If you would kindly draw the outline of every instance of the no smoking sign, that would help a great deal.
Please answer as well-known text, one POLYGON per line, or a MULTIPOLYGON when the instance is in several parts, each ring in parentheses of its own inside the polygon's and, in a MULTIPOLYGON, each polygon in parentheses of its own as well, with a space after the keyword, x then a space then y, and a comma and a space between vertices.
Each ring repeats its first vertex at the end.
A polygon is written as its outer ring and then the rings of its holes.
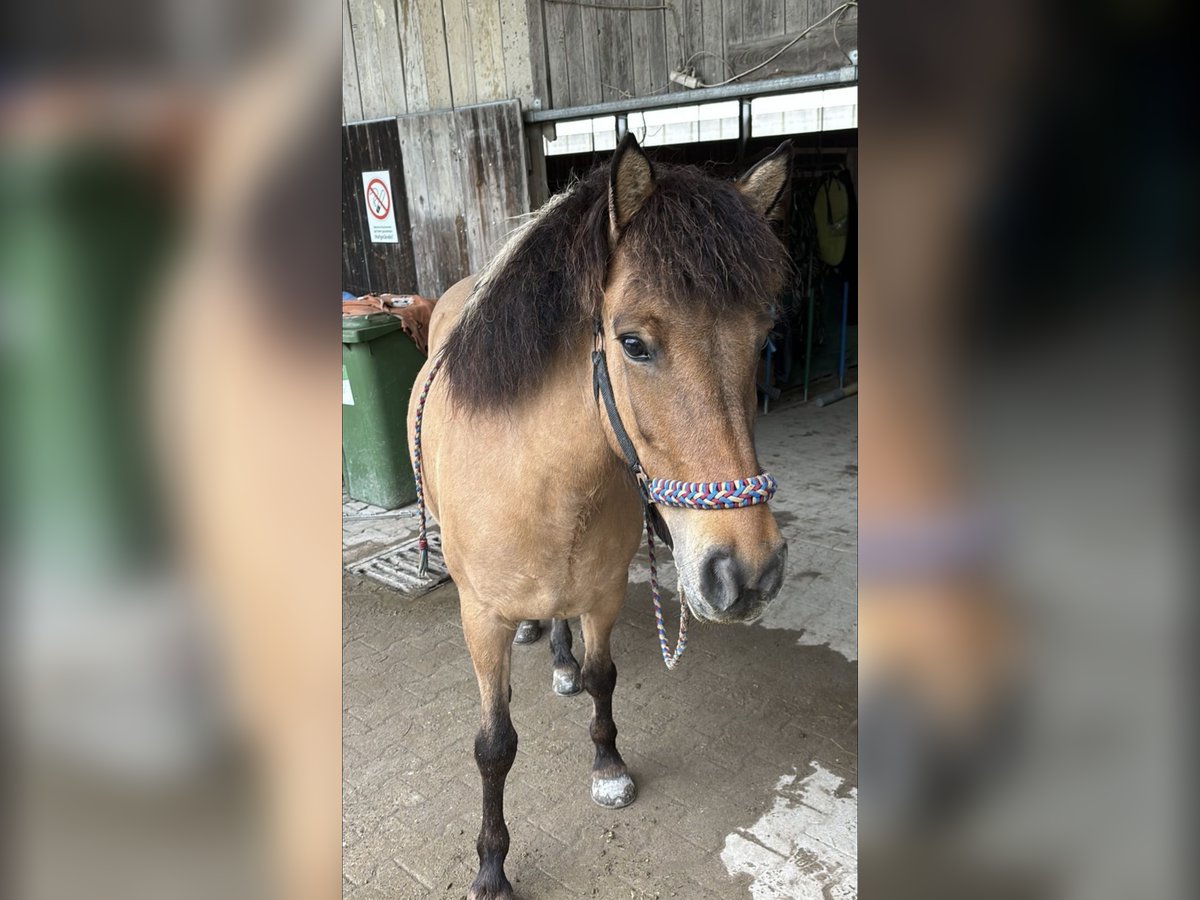
POLYGON ((393 197, 389 170, 362 173, 364 198, 371 241, 377 243, 398 243, 398 236, 395 222, 393 197))

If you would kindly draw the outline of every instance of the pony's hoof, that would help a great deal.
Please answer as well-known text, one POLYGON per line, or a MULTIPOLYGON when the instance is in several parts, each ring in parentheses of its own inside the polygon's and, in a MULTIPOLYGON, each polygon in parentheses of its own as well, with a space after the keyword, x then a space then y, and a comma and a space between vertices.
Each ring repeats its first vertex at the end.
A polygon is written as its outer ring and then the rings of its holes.
POLYGON ((516 644, 529 644, 538 641, 542 635, 543 630, 541 624, 538 620, 523 620, 519 625, 516 631, 513 642, 516 644))
POLYGON ((511 888, 502 890, 498 892, 485 890, 479 890, 472 886, 467 895, 467 900, 514 900, 514 895, 511 888))
POLYGON ((501 883, 497 885, 486 883, 481 884, 479 877, 471 886, 467 895, 467 900, 514 900, 513 890, 508 880, 501 875, 501 883))
POLYGON ((630 805, 636 799, 637 791, 635 783, 627 773, 618 776, 609 778, 593 778, 592 785, 592 798, 594 802, 603 807, 613 809, 621 808, 630 805))
POLYGON ((553 673, 553 691, 560 696, 569 696, 577 694, 582 690, 581 676, 578 668, 554 668, 553 673))

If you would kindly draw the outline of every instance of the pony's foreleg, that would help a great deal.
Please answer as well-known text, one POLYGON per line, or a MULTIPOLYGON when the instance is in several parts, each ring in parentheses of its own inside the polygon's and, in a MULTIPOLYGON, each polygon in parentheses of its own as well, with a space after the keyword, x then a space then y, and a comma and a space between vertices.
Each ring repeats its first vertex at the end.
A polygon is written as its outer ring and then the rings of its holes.
POLYGON ((582 688, 581 672, 580 667, 572 652, 573 637, 567 619, 553 619, 550 644, 553 657, 553 673, 552 684, 554 692, 560 695, 567 696, 579 693, 582 688))
POLYGON ((464 605, 463 625, 467 643, 479 684, 482 704, 481 725, 475 740, 475 757, 482 780, 482 824, 477 843, 480 867, 468 893, 468 900, 512 900, 512 888, 504 873, 504 863, 509 847, 509 833, 504 820, 503 797, 506 778, 515 758, 518 740, 509 714, 510 688, 510 668, 513 628, 484 614, 470 615, 464 605))
POLYGON ((610 654, 610 636, 620 604, 615 602, 610 610, 602 612, 598 610, 582 616, 581 622, 585 644, 585 660, 582 672, 583 685, 593 699, 594 711, 590 732, 596 751, 592 773, 592 797, 597 804, 610 808, 619 808, 631 804, 636 796, 636 787, 616 746, 617 729, 612 716, 612 697, 617 678, 617 671, 610 654))

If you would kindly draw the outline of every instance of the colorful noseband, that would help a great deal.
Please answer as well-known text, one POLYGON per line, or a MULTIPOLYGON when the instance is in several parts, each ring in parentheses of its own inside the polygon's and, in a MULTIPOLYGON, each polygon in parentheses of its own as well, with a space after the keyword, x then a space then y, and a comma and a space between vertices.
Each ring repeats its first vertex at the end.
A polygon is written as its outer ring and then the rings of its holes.
POLYGON ((655 504, 671 507, 708 510, 742 508, 768 502, 777 491, 777 481, 768 472, 753 477, 731 481, 715 482, 689 482, 652 478, 647 480, 646 489, 649 501, 655 504))

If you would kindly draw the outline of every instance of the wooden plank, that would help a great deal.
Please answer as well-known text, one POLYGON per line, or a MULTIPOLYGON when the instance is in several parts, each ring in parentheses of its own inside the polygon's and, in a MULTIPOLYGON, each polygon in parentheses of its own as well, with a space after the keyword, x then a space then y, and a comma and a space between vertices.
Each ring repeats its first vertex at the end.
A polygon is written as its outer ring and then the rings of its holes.
POLYGON ((368 119, 403 113, 407 110, 404 80, 404 69, 395 15, 395 7, 392 0, 348 0, 354 45, 357 62, 363 117, 368 119))
POLYGON ((766 36, 764 25, 764 13, 763 6, 764 0, 743 0, 742 7, 742 39, 746 41, 758 39, 766 36))
POLYGON ((700 16, 700 0, 676 0, 675 12, 668 11, 662 12, 666 52, 664 71, 668 77, 664 86, 668 92, 680 92, 687 89, 669 80, 669 73, 673 69, 682 67, 692 51, 687 49, 692 43, 689 31, 689 24, 693 16, 700 16))
MULTIPOLYGON (((831 21, 812 31, 804 38, 785 50, 783 48, 795 38, 795 34, 767 37, 730 45, 730 49, 745 70, 774 57, 769 64, 747 76, 744 80, 750 81, 788 74, 806 74, 836 69, 846 64, 845 58, 835 44, 831 21)), ((857 22, 849 14, 839 27, 838 35, 843 47, 857 46, 857 22)))
POLYGON ((425 227, 432 230, 440 245, 436 278, 431 288, 439 295, 455 282, 470 273, 470 261, 466 229, 466 218, 462 197, 463 192, 461 159, 462 149, 459 142, 454 110, 427 114, 421 117, 425 123, 422 140, 425 149, 429 191, 429 205, 426 211, 425 227))
POLYGON ((784 6, 785 0, 762 0, 762 30, 764 35, 781 35, 785 33, 785 10, 784 6))
POLYGON ((571 15, 575 14, 576 33, 582 36, 578 27, 580 11, 578 7, 569 7, 561 4, 547 3, 545 7, 545 36, 548 61, 548 71, 549 91, 547 104, 548 108, 563 108, 573 105, 570 84, 570 69, 568 63, 568 53, 567 22, 571 15))
POLYGON ((424 162, 420 147, 413 141, 412 134, 413 130, 409 124, 414 117, 399 117, 397 121, 397 130, 400 143, 402 162, 406 185, 405 204, 410 225, 410 238, 413 248, 417 287, 418 292, 421 292, 425 273, 428 250, 423 241, 419 226, 421 205, 425 202, 425 185, 424 162))
POLYGON ((633 92, 635 96, 644 97, 667 90, 666 37, 662 10, 634 11, 638 6, 661 5, 656 2, 652 3, 647 0, 628 0, 631 10, 629 14, 633 71, 633 92))
POLYGON ((736 74, 737 68, 728 51, 730 45, 742 42, 743 28, 742 23, 743 3, 738 0, 723 0, 721 8, 723 19, 723 49, 722 54, 729 62, 732 69, 730 75, 736 74))
POLYGON ((506 91, 503 50, 500 29, 500 17, 498 0, 471 0, 467 4, 472 50, 474 57, 475 97, 477 102, 482 102, 503 99, 506 91))
MULTIPOLYGON (((607 101, 623 99, 633 95, 633 68, 631 54, 630 14, 627 10, 611 9, 596 9, 599 34, 596 50, 599 66, 600 100, 607 101)), ((627 6, 626 0, 612 0, 614 6, 627 6)))
POLYGON ((370 291, 410 292, 416 289, 416 273, 406 203, 402 202, 407 193, 402 160, 402 151, 395 120, 345 126, 343 131, 343 267, 344 287, 359 293, 370 291), (394 209, 399 240, 396 244, 375 243, 370 240, 366 209, 363 201, 361 176, 364 171, 388 170, 391 175, 394 209))
POLYGON ((527 197, 529 209, 539 209, 550 197, 545 150, 541 129, 537 127, 532 127, 525 132, 527 157, 527 197))
POLYGON ((452 105, 457 106, 469 105, 476 101, 476 86, 474 68, 474 52, 468 10, 469 0, 442 0, 442 6, 449 71, 450 75, 452 105))
POLYGON ((433 0, 408 0, 416 5, 418 12, 419 35, 423 48, 425 85, 427 102, 427 109, 443 109, 452 107, 451 79, 447 51, 447 41, 441 3, 433 0))
POLYGON ((359 78, 353 38, 348 0, 342 0, 342 123, 363 119, 361 98, 359 90, 359 78))
POLYGON ((541 17, 539 12, 534 22, 529 20, 527 0, 499 0, 501 37, 505 84, 505 97, 519 99, 524 106, 530 106, 534 97, 533 72, 536 56, 535 47, 541 51, 541 17))
POLYGON ((396 228, 399 241, 393 244, 372 244, 387 259, 386 268, 389 280, 385 291, 400 293, 416 292, 415 264, 411 244, 411 232, 406 203, 401 200, 408 194, 403 172, 402 155, 395 119, 371 125, 375 138, 376 158, 379 169, 386 169, 390 172, 396 228))
POLYGON ((465 209, 467 224, 471 271, 478 271, 499 251, 507 237, 521 222, 529 210, 524 139, 518 102, 511 101, 459 110, 460 143, 464 151, 466 194, 469 200, 465 209))
POLYGON ((514 181, 524 170, 524 157, 514 157, 510 144, 507 127, 508 119, 503 106, 494 106, 480 119, 489 126, 484 135, 483 146, 489 157, 489 164, 485 173, 485 191, 487 216, 483 230, 485 240, 484 253, 479 264, 485 263, 501 249, 508 235, 518 223, 514 218, 517 213, 512 207, 514 181))
POLYGON ((582 99, 588 95, 586 89, 589 78, 587 64, 584 58, 584 52, 590 45, 584 30, 584 14, 590 11, 573 4, 561 4, 547 0, 547 14, 556 9, 555 19, 561 21, 563 32, 563 44, 552 43, 550 49, 555 55, 550 61, 552 78, 559 78, 554 87, 553 102, 556 107, 579 106, 591 101, 582 99))
POLYGON ((549 85, 547 18, 549 4, 545 4, 540 0, 524 0, 528 27, 528 42, 531 70, 531 95, 529 99, 519 98, 526 108, 548 108, 551 104, 551 93, 549 85))
MULTIPOLYGON (((632 72, 632 85, 629 89, 633 96, 647 96, 653 87, 651 70, 653 49, 651 30, 648 19, 650 12, 631 12, 627 14, 630 32, 630 41, 632 72)), ((644 0, 627 0, 631 9, 635 6, 646 5, 644 0)))
POLYGON ((362 257, 362 281, 355 286, 355 293, 363 293, 372 291, 375 284, 383 281, 379 273, 375 273, 376 261, 371 254, 367 219, 362 191, 361 172, 373 168, 369 160, 365 125, 357 125, 347 128, 349 140, 349 169, 348 173, 355 202, 351 212, 355 221, 355 230, 359 237, 359 251, 362 257))
POLYGON ((726 65, 722 58, 726 57, 726 48, 724 28, 725 19, 722 0, 701 0, 702 13, 700 41, 693 49, 693 53, 700 50, 706 51, 703 55, 698 56, 694 62, 697 72, 706 84, 715 84, 730 77, 733 73, 726 65))
POLYGON ((530 211, 530 177, 531 165, 520 106, 515 104, 508 104, 502 115, 503 160, 502 183, 504 187, 506 218, 505 231, 510 232, 522 225, 530 211))
POLYGON ((495 139, 497 143, 496 159, 497 163, 492 173, 492 186, 498 197, 501 217, 495 224, 491 241, 491 250, 495 254, 510 233, 521 225, 529 211, 528 159, 523 124, 520 117, 520 106, 514 102, 495 106, 495 139))
POLYGON ((357 212, 361 197, 361 183, 358 177, 350 137, 350 129, 343 127, 341 135, 342 199, 342 289, 351 291, 359 295, 369 290, 369 281, 363 249, 363 237, 360 219, 357 212), (355 181, 360 182, 356 188, 355 181))
POLYGON ((439 265, 438 257, 440 246, 437 235, 426 227, 430 193, 426 168, 426 149, 422 141, 422 115, 400 117, 397 121, 406 186, 406 204, 410 225, 418 292, 426 296, 438 297, 441 293, 433 291, 439 265))
POLYGON ((785 34, 794 35, 806 28, 809 22, 809 11, 811 0, 785 0, 785 34))
MULTIPOLYGON (((396 0, 397 23, 404 64, 406 104, 409 112, 425 110, 430 108, 427 85, 427 68, 425 60, 425 46, 420 27, 419 12, 419 0, 396 0)), ((435 53, 438 48, 431 48, 435 53)))
POLYGON ((580 43, 572 45, 568 36, 568 64, 571 69, 571 104, 578 105, 598 102, 605 96, 601 83, 601 30, 600 19, 602 11, 592 8, 585 7, 580 9, 580 43))
POLYGON ((502 107, 494 105, 474 110, 473 122, 478 136, 479 155, 473 161, 477 166, 477 213, 479 221, 477 232, 481 238, 472 253, 471 264, 473 270, 478 270, 498 251, 508 231, 506 219, 507 215, 504 193, 506 161, 504 157, 502 107))
POLYGON ((461 171, 461 187, 458 212, 462 215, 467 247, 467 269, 477 272, 488 259, 487 225, 494 212, 488 209, 488 193, 486 189, 487 169, 495 163, 484 144, 487 132, 491 126, 486 117, 486 106, 457 109, 454 116, 456 130, 455 143, 461 152, 457 158, 461 171))

